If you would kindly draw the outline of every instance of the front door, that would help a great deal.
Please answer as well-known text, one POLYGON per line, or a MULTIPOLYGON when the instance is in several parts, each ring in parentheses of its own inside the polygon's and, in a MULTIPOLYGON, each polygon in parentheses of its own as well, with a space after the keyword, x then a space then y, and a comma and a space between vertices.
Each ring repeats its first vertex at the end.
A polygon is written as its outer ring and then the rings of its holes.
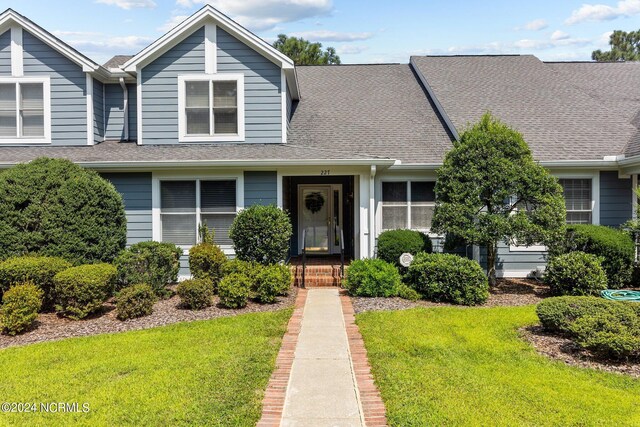
POLYGON ((340 228, 342 224, 342 190, 341 185, 298 185, 299 215, 299 248, 300 254, 306 242, 306 249, 308 254, 335 254, 340 252, 340 228))

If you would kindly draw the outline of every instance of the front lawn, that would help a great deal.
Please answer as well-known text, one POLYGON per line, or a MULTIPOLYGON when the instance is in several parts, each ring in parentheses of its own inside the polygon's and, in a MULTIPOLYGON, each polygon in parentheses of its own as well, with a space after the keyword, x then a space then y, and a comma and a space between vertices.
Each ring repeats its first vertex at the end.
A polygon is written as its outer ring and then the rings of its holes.
POLYGON ((389 423, 396 426, 451 425, 581 425, 640 425, 640 380, 622 375, 566 366, 537 354, 528 343, 519 338, 518 328, 538 322, 533 305, 524 307, 462 308, 449 307, 383 312, 368 312, 357 315, 357 322, 363 335, 375 378, 387 408, 389 423))
POLYGON ((4 413, 0 415, 1 425, 85 425, 89 426, 140 425, 255 425, 261 415, 261 402, 291 311, 250 314, 213 320, 179 324, 146 330, 65 340, 0 350, 0 402, 58 402, 88 404, 90 409, 88 413, 4 413))

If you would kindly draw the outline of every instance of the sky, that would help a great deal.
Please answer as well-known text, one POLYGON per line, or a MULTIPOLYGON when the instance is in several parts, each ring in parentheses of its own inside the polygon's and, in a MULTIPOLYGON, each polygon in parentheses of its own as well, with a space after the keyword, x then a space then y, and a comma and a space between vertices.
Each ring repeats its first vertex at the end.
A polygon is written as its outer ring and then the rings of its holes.
POLYGON ((578 0, 489 0, 479 1, 443 0, 404 0, 382 1, 344 0, 18 0, 0 0, 1 9, 12 8, 37 23, 94 60, 103 63, 115 54, 135 54, 208 2, 267 41, 272 42, 281 33, 298 36, 336 48, 343 63, 408 62, 411 55, 495 54, 533 54, 547 61, 590 60, 592 50, 608 48, 609 34, 614 30, 640 30, 640 0, 578 0))

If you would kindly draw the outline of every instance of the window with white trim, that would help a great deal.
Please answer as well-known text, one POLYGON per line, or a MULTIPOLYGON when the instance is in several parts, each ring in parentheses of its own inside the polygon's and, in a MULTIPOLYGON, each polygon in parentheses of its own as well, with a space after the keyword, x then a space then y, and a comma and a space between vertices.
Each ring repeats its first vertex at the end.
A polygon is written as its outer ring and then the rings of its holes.
POLYGON ((179 130, 181 142, 230 141, 244 140, 244 76, 240 74, 217 74, 209 75, 179 76, 179 109, 180 113, 179 130))
POLYGON ((48 142, 50 133, 49 80, 40 78, 0 78, 0 142, 48 142))
POLYGON ((435 204, 435 182, 419 181, 388 181, 382 183, 382 230, 400 229, 429 230, 431 226, 435 204))
POLYGON ((592 200, 592 179, 587 178, 575 179, 560 179, 558 183, 563 187, 568 224, 592 224, 593 205, 592 200))
POLYGON ((215 232, 215 242, 222 246, 230 246, 232 243, 229 237, 229 231, 237 212, 236 194, 236 180, 164 180, 160 182, 160 202, 161 240, 185 247, 192 246, 198 242, 198 224, 206 223, 209 229, 215 232))

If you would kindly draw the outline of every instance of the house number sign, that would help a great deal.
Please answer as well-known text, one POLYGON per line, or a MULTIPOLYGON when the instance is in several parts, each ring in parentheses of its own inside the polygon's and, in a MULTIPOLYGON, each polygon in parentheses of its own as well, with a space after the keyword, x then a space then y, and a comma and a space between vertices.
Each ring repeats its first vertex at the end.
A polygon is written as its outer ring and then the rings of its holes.
POLYGON ((326 176, 330 175, 330 170, 321 170, 320 172, 320 176, 326 176))

